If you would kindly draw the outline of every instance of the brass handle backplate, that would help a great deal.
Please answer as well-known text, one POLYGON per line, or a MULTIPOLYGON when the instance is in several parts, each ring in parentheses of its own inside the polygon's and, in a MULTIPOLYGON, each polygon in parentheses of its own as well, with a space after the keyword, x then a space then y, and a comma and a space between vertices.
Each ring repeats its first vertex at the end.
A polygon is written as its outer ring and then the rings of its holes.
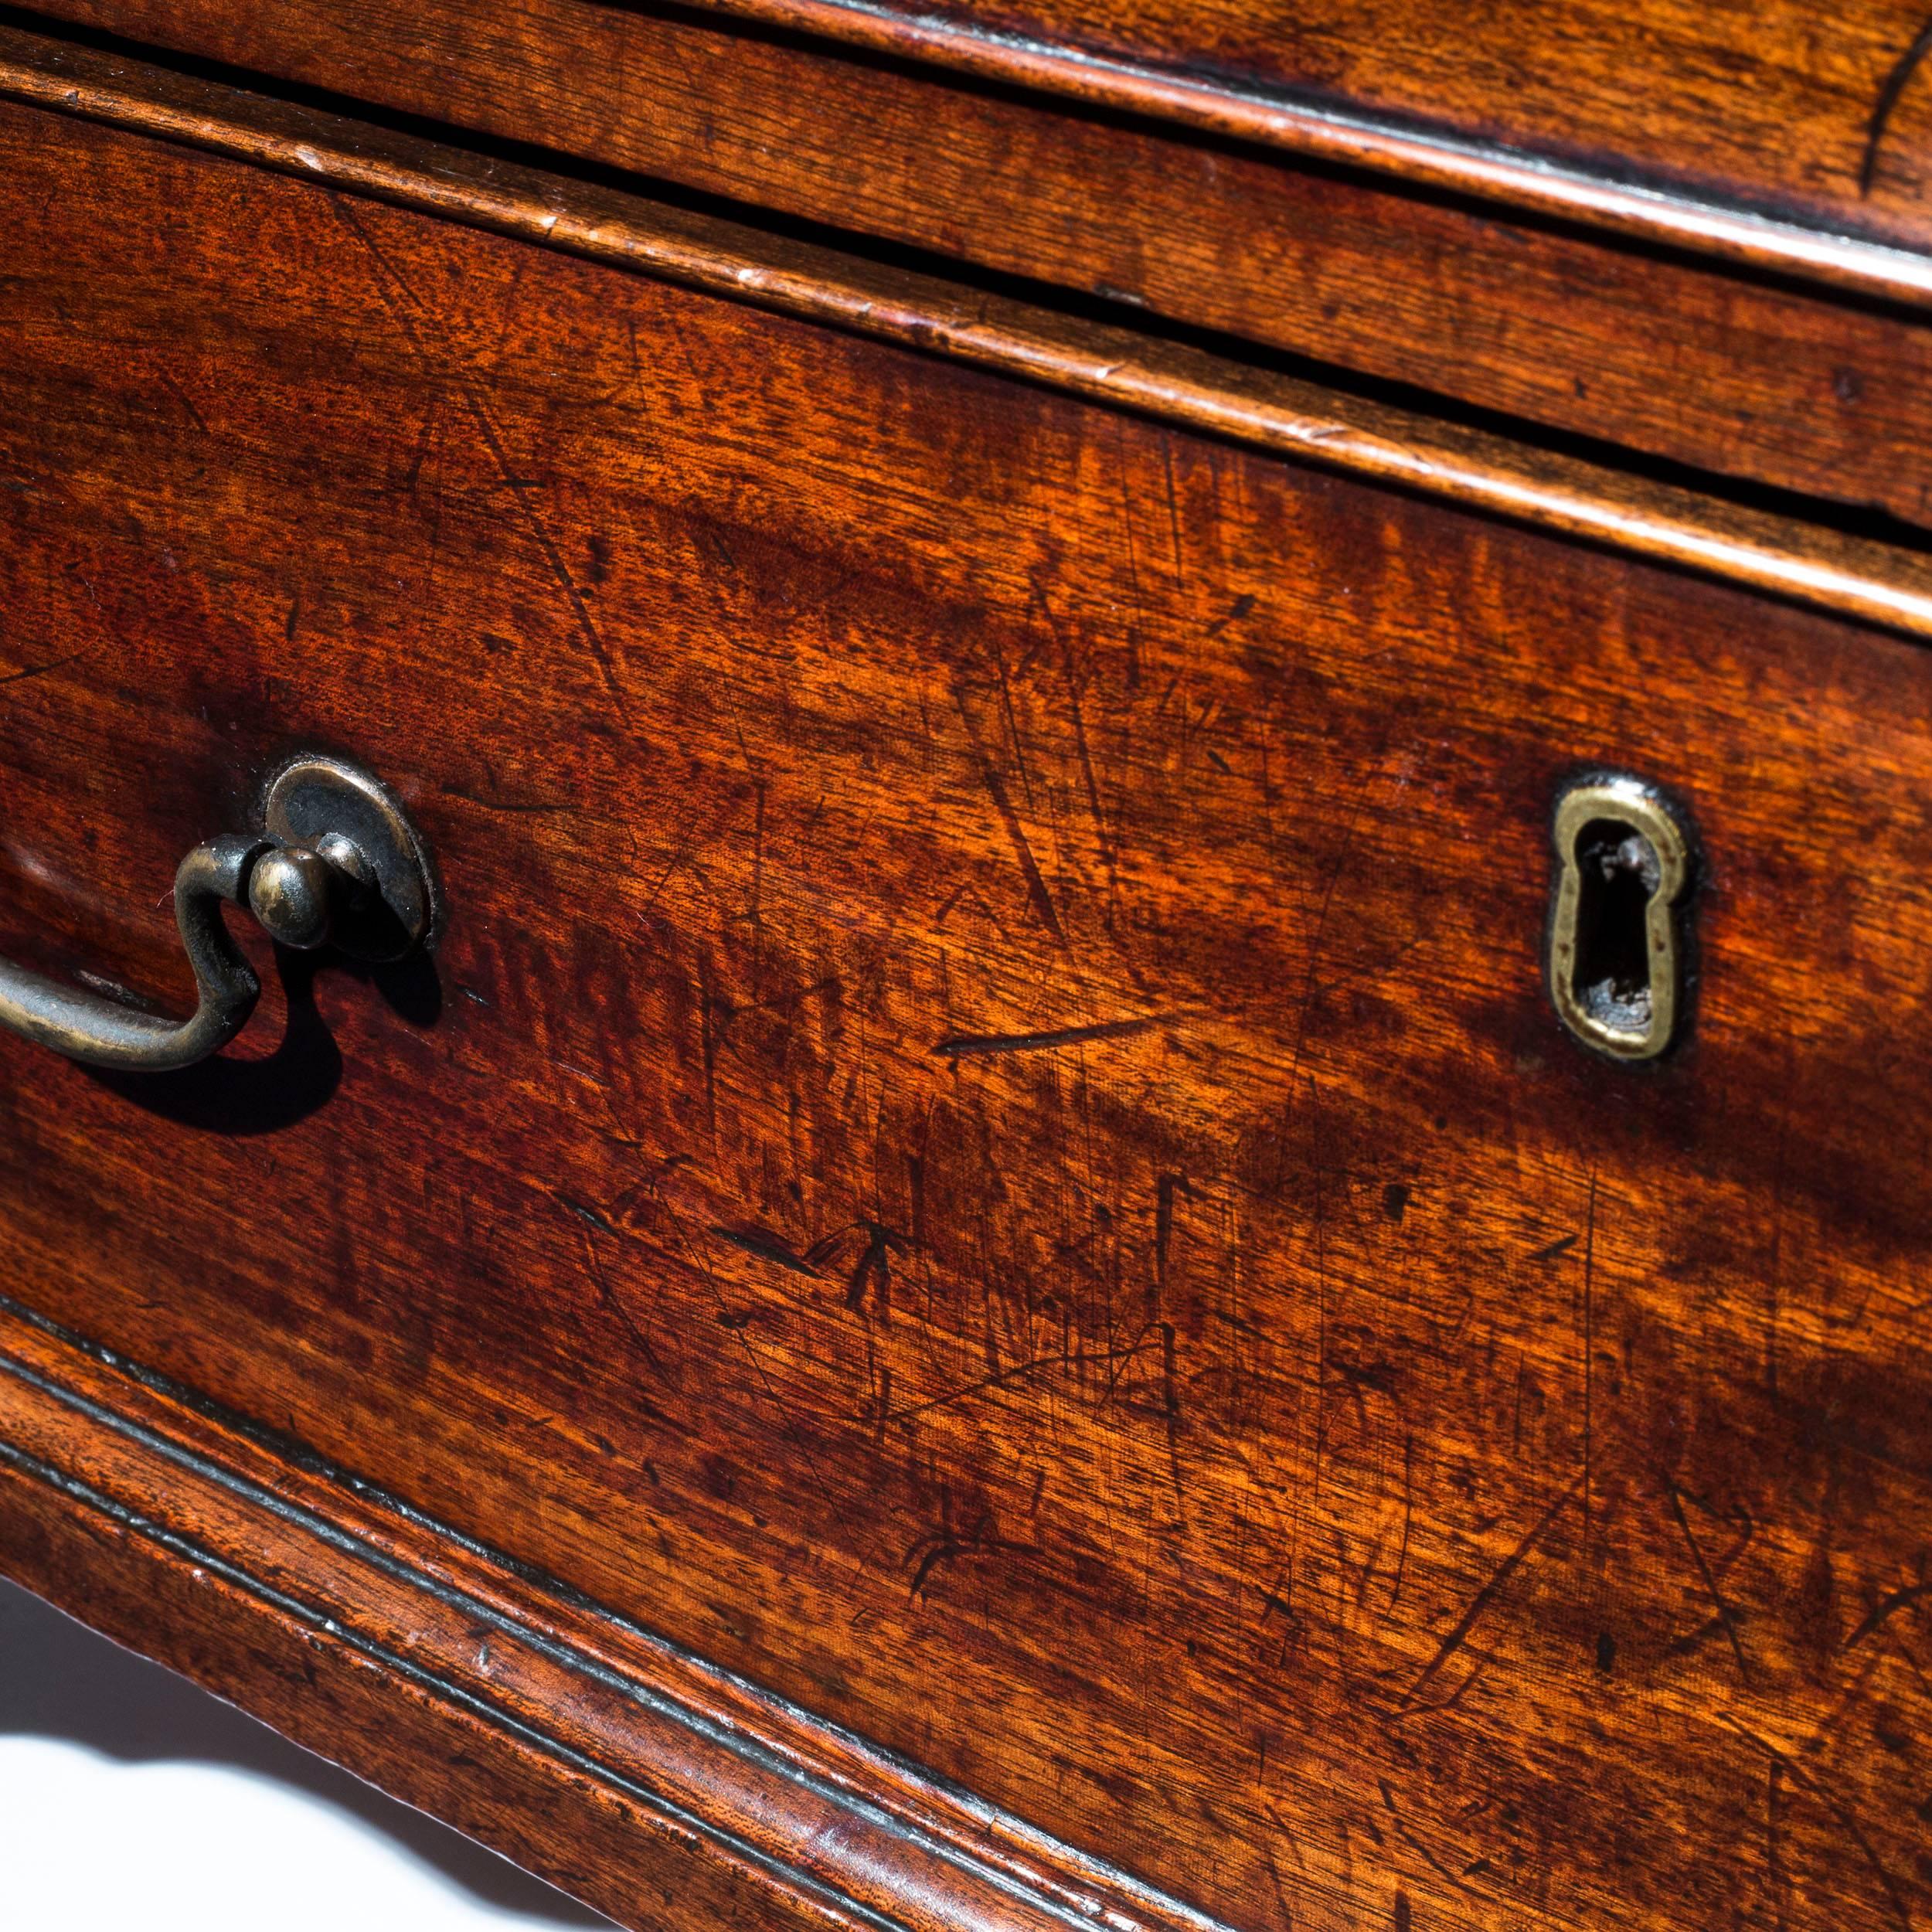
POLYGON ((304 951, 331 942, 352 956, 372 961, 400 960, 432 939, 437 910, 427 851, 403 808, 379 780, 335 757, 308 755, 284 766, 266 789, 257 833, 217 836, 193 849, 181 862, 174 885, 177 923, 198 987, 198 1009, 189 1019, 176 1022, 50 979, 0 960, 0 1025, 79 1062, 126 1070, 165 1072, 189 1066, 216 1052, 245 1026, 260 993, 259 981, 223 924, 223 904, 245 905, 274 940, 304 951))

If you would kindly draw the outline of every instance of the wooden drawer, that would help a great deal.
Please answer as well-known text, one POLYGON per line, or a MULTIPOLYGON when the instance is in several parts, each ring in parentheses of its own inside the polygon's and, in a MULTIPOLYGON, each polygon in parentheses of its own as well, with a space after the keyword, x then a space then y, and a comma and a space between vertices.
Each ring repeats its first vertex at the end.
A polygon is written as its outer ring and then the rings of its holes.
MULTIPOLYGON (((1664 0, 1587 9, 1555 32, 1563 99, 1604 117, 1568 129, 1520 120, 1506 131, 1545 150, 1536 159, 1495 148, 1493 124, 1454 125, 1492 69, 1457 71, 1473 43, 1448 35, 1417 72, 1417 39, 1355 22, 1346 78, 1403 83, 1380 104, 1369 90, 1340 117, 1308 98, 1215 90, 1059 50, 991 41, 968 25, 798 0, 669 11, 562 0, 46 0, 43 10, 451 128, 803 218, 978 270, 1070 288, 1123 315, 1208 328, 1319 360, 1334 379, 1398 383, 1512 420, 1519 431, 1610 440, 1672 462, 1925 526, 1932 521, 1924 450, 1932 434, 1932 264, 1895 245, 1925 203, 1919 95, 1909 90, 1887 120, 1879 177, 1854 199, 1869 104, 1883 90, 1890 23, 1841 15, 1832 49, 1777 50, 1755 21, 1664 0), (1651 141, 1577 84, 1579 37, 1651 63, 1639 90, 1651 141), (1655 66, 1684 57, 1736 77, 1718 112, 1705 84, 1696 94, 1724 148, 1689 151, 1655 66), (1375 115, 1434 89, 1442 124, 1427 133, 1375 115), (1586 179, 1553 162, 1564 146, 1616 155, 1618 179, 1586 179), (1071 90, 1162 115, 1071 114, 1054 95, 1071 90), (740 15, 777 11, 825 34, 818 42, 759 30, 740 15), (1838 192, 1774 221, 1766 208, 1822 176, 1838 192), (849 44, 866 38, 926 58, 917 67, 849 44), (1657 188, 1690 175, 1699 199, 1680 204, 1657 188), (958 67, 1054 92, 975 83, 958 67)), ((1513 11, 1512 110, 1535 107, 1533 37, 1513 11)), ((1281 51, 1278 22, 1260 44, 1281 51)))
MULTIPOLYGON (((257 950, 270 995, 236 1048, 180 1075, 104 1076, 4 1038, 0 1563, 72 1597, 69 1518, 94 1524, 104 1618, 138 1632, 143 1588, 185 1629, 175 1660, 243 1687, 291 1728, 384 1670, 418 1703, 562 1769, 458 1800, 465 1820, 631 1922, 1294 1926, 1908 1925, 1924 1913, 1932 1369, 1924 1347, 1932 671, 1920 645, 1828 614, 996 376, 117 130, 0 107, 2 952, 179 997, 187 984, 162 890, 184 849, 246 819, 263 774, 304 747, 353 756, 399 788, 435 853, 448 917, 434 957, 376 972, 257 950), (1655 1067, 1611 1065, 1566 1037, 1543 991, 1552 798, 1590 765, 1644 774, 1682 800, 1701 852, 1689 1037, 1655 1067), (816 1822, 776 1849, 704 1808, 743 1803, 638 1739, 672 1679, 717 1726, 814 1740, 816 1822), (317 1606, 352 1558, 400 1595, 395 1636, 315 1611, 308 1677, 215 1600, 317 1606), (448 1608, 492 1590, 515 1606, 529 1657, 593 1656, 579 1705, 496 1681, 491 1632, 448 1608), (889 1808, 927 1886, 868 1894, 869 1831, 889 1808), (701 1883, 638 1879, 624 1806, 648 1814, 701 1883), (550 1775, 595 1818, 564 1845, 530 1811, 550 1775), (128 1502, 159 1455, 183 1471, 174 1502, 128 1502), (641 1754, 620 1777, 573 1725, 641 1754), (74 1444, 117 1402, 138 1421, 74 1444)), ((372 1722, 341 1749, 396 1780, 372 1722)))

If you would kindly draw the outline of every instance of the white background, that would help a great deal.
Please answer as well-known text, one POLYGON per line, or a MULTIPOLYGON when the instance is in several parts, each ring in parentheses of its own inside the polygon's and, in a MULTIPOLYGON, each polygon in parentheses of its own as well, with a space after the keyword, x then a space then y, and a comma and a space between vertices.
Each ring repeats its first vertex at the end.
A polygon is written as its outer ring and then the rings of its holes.
POLYGON ((0 1926, 9 1932, 495 1932, 607 1927, 609 1923, 440 1825, 393 1801, 168 1672, 121 1650, 0 1580, 0 1926))

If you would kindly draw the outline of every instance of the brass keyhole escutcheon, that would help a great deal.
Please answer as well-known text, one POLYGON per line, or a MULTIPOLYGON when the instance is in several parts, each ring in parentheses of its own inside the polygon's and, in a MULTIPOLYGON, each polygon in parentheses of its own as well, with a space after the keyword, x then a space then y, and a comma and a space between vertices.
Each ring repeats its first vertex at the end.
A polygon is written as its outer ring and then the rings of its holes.
POLYGON ((1553 1002, 1563 1022, 1585 1045, 1625 1062, 1653 1060, 1669 1048, 1684 1019, 1686 939, 1682 927, 1683 904, 1692 878, 1691 847, 1684 826, 1655 786, 1628 774, 1599 774, 1573 781, 1559 791, 1552 819, 1557 869, 1548 940, 1547 976, 1553 1002))

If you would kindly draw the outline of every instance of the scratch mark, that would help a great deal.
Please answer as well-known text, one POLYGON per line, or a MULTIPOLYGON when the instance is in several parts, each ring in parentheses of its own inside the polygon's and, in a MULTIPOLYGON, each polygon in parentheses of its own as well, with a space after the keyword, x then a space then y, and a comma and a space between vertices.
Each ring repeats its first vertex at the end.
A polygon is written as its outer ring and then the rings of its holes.
POLYGON ((1172 1023, 1173 1016, 1164 1015, 1048 1031, 1010 1034, 951 1036, 940 1042, 931 1049, 936 1055, 957 1058, 1048 1050, 1096 1041, 1131 1037, 1172 1023))
POLYGON ((1434 1702, 1396 1709, 1388 1720, 1392 1723, 1454 1711, 1483 1677, 1486 1666, 1479 1663, 1447 1698, 1434 1702))
POLYGON ((866 1243, 849 1277, 845 1301, 845 1308, 855 1311, 862 1308, 869 1286, 876 1284, 876 1304, 882 1318, 889 1319, 890 1312, 891 1257, 896 1253, 903 1256, 906 1251, 906 1240, 890 1228, 876 1221, 866 1220, 861 1224, 866 1234, 866 1243))
POLYGON ((713 1236, 754 1257, 769 1260, 811 1279, 821 1278, 820 1270, 770 1231, 755 1227, 734 1228, 716 1225, 708 1230, 713 1236))
POLYGON ((1707 1560, 1692 1532, 1676 1485, 1667 1476, 1663 1483, 1675 1517, 1727 1638, 1742 1680, 1748 1686, 1752 1681, 1736 1629, 1733 1613, 1720 1592, 1707 1560))
POLYGON ((1178 1427, 1180 1413, 1177 1385, 1175 1330, 1171 1322, 1163 1321, 1158 1325, 1162 1347, 1163 1410, 1172 1481, 1177 1501, 1184 1495, 1178 1451, 1178 1427))
POLYGON ((1894 1634, 1888 1638, 1886 1646, 1886 1652, 1903 1663, 1929 1698, 1932 1698, 1932 1682, 1912 1651, 1894 1634))
POLYGON ((1161 438, 1173 561, 1174 581, 1178 587, 1185 578, 1185 560, 1173 456, 1173 437, 1169 434, 1161 438))
POLYGON ((716 1095, 716 1060, 719 1043, 717 1029, 713 1025, 715 1001, 709 977, 700 964, 697 975, 699 989, 699 1011, 701 1056, 704 1073, 709 1130, 715 1142, 717 1134, 716 1095))
POLYGON ((1849 1652, 1885 1624, 1898 1611, 1932 1596, 1932 1579, 1896 1590, 1872 1609, 1846 1640, 1842 1650, 1849 1652))
MULTIPOLYGON (((648 1332, 634 1320, 613 1288, 598 1255, 592 1233, 621 1239, 620 1232, 600 1213, 559 1191, 554 1198, 584 1226, 583 1244, 587 1267, 599 1302, 630 1337, 658 1381, 675 1389, 676 1379, 668 1370, 648 1332)), ((631 1405, 647 1418, 680 1434, 689 1434, 686 1426, 644 1396, 634 1386, 626 1398, 631 1405)))
POLYGON ((176 379, 166 369, 157 366, 156 372, 161 381, 179 403, 199 434, 206 438, 212 434, 209 425, 185 390, 176 379))
MULTIPOLYGON (((1317 1311, 1313 1410, 1313 1436, 1309 1495, 1311 1500, 1319 1501, 1326 1437, 1326 1394, 1328 1383, 1328 1293, 1323 1165, 1318 1151, 1321 1145, 1321 1094, 1313 1074, 1308 1077, 1313 1132, 1309 1166, 1313 1184, 1313 1223, 1317 1311)), ((1296 1518, 1296 1538, 1298 1543, 1301 1518, 1298 1509, 1296 1518)))
POLYGON ((1442 1879, 1461 1890, 1468 1890, 1460 1876, 1451 1871, 1406 1824, 1395 1803, 1391 1787, 1386 1778, 1378 1777, 1376 1782, 1396 1835, 1419 1855, 1442 1879))
POLYGON ((944 930, 951 914, 962 904, 968 905, 987 926, 998 930, 1003 928, 1003 922, 988 905, 976 887, 970 881, 956 888, 943 903, 934 917, 934 930, 944 930))
POLYGON ((1301 997, 1296 1043, 1291 1074, 1291 1083, 1300 1073, 1311 1021, 1316 988, 1334 900, 1342 876, 1353 858, 1356 829, 1372 790, 1379 777, 1397 717, 1391 717, 1352 799, 1333 862, 1328 869, 1308 948, 1308 954, 1301 997))
MULTIPOLYGON (((577 631, 597 667, 607 695, 627 727, 633 723, 630 708, 607 647, 554 539, 530 497, 531 483, 514 472, 481 383, 451 354, 444 362, 462 393, 464 405, 482 442, 570 611, 577 631)), ((381 275, 381 299, 418 357, 428 368, 436 366, 424 344, 417 320, 431 321, 408 283, 391 265, 342 196, 331 189, 330 202, 337 217, 376 263, 381 275)))
MULTIPOLYGON (((796 1404, 781 1400, 749 1335, 742 1326, 732 1331, 749 1366, 820 1496, 829 1504, 830 1495, 817 1452, 801 1429, 796 1404)), ((670 1196, 657 1179, 646 1184, 668 1218, 689 1264, 708 1287, 720 1316, 728 1311, 707 1258, 691 1237, 670 1196)), ((668 1173, 685 1157, 662 1164, 660 1173, 668 1173)))
POLYGON ((1177 1192, 1191 1202, 1199 1198, 1184 1174, 1175 1172, 1160 1174, 1157 1183, 1155 1260, 1155 1284, 1158 1294, 1164 1298, 1168 1285, 1170 1249, 1173 1230, 1174 1203, 1177 1192))
MULTIPOLYGON (((1121 518, 1131 596, 1136 620, 1123 626, 1127 650, 1127 681, 1129 692, 1138 694, 1141 683, 1141 624, 1146 615, 1146 604, 1141 586, 1133 512, 1134 498, 1127 447, 1127 427, 1124 417, 1116 419, 1118 472, 1121 480, 1121 518)), ((1112 373, 1117 364, 1110 366, 1102 377, 1112 373)))
POLYGON ((446 784, 441 787, 444 795, 469 803, 486 811, 507 815, 543 816, 568 815, 573 808, 565 804, 494 798, 456 786, 446 784))
POLYGON ((1410 1536, 1413 1498, 1413 1464, 1414 1440, 1413 1433, 1405 1434, 1403 1446, 1403 1470, 1404 1504, 1402 1534, 1388 1608, 1392 1613, 1400 1600, 1410 1536))
POLYGON ((957 1532, 951 1527, 951 1490, 941 1488, 941 1526, 937 1534, 915 1546, 909 1555, 920 1555, 909 1590, 909 1599, 922 1594, 926 1583, 934 1570, 942 1563, 977 1554, 1031 1555, 1037 1553, 1036 1546, 1002 1539, 997 1534, 996 1524, 990 1510, 981 1514, 970 1528, 957 1532))
POLYGON ((1859 175, 1860 198, 1869 197, 1875 180, 1880 147, 1889 121, 1904 91, 1928 51, 1932 51, 1932 20, 1928 20, 1892 70, 1881 90, 1870 118, 1859 175))
POLYGON ((1716 1720, 1764 1752, 1774 1764, 1781 1766, 1793 1781, 1814 1794, 1830 1811, 1859 1847, 1863 1858, 1886 1894, 1896 1920, 1904 1932, 1912 1932, 1913 1921, 1910 1910, 1892 1876, 1883 1864, 1855 1815, 1848 1811, 1829 1790, 1818 1783, 1795 1760, 1767 1740, 1721 1712, 1716 1720))
POLYGON ((1006 831, 1026 883, 1029 899, 1043 923, 1063 947, 1068 947, 1068 939, 1020 821, 999 774, 982 755, 978 760, 981 779, 1006 831))
POLYGON ((0 676, 0 686, 29 681, 53 672, 75 662, 84 654, 75 651, 60 658, 20 669, 0 676))
POLYGON ((604 1214, 560 1192, 555 1197, 566 1209, 596 1232, 610 1236, 617 1236, 618 1231, 604 1214))
POLYGON ((1767 1879, 1770 1890, 1777 1932, 1783 1932, 1786 1924, 1785 1902, 1789 1884, 1783 1872, 1779 1840, 1778 1809, 1784 1766, 1774 1757, 1769 1764, 1766 1804, 1766 1838, 1767 1879))
POLYGON ((1771 1235, 1766 1273, 1765 1362, 1767 1389, 1774 1401, 1777 1396, 1779 1377, 1778 1339, 1781 1311, 1782 1247, 1785 1172, 1791 1111, 1791 1096, 1793 1087, 1791 1043, 1788 1033, 1786 1039, 1784 1092, 1785 1103, 1781 1119, 1771 1188, 1771 1235))
POLYGON ((1154 1345, 1148 1341, 1138 1341, 1127 1349, 1091 1356, 1080 1351, 1069 1355, 1043 1354, 999 1369, 971 1383, 938 1396, 893 1411, 883 1420, 899 1423, 961 1401, 992 1388, 1002 1386, 1039 1369, 1059 1365, 1076 1371, 1089 1366, 1104 1367, 1130 1360, 1154 1345))
POLYGON ((1533 1251, 1527 1258, 1532 1263, 1558 1259, 1574 1247, 1580 1238, 1576 1233, 1571 1233, 1533 1251))
POLYGON ((1267 1837, 1261 1839, 1261 1846, 1279 1910, 1283 1932, 1294 1932, 1294 1920, 1271 1843, 1267 1837))
POLYGON ((747 917, 753 940, 751 980, 754 999, 761 995, 764 955, 762 891, 767 784, 761 777, 756 781, 753 873, 747 917))
POLYGON ((952 682, 953 699, 965 730, 981 781, 995 808, 1025 880, 1029 898, 1042 922, 1062 948, 1071 951, 1070 944, 1002 779, 981 743, 969 709, 962 681, 956 674, 952 682))
POLYGON ((1014 760, 1030 810, 1034 803, 1030 774, 1024 756, 1024 744, 1013 701, 1004 650, 997 635, 991 639, 988 646, 997 674, 1009 735, 1013 745, 1014 760))
POLYGON ((1101 803, 1086 733, 1080 692, 1073 684, 1070 664, 1067 671, 1070 717, 1073 726, 1075 746, 1080 767, 1088 811, 1092 819, 1102 861, 1108 877, 1110 898, 1117 897, 1117 872, 1113 843, 1101 803))
POLYGON ((1402 1707, 1409 1707, 1464 1642, 1477 1622, 1529 1554, 1536 1548, 1568 1504, 1577 1498, 1583 1485, 1580 1476, 1554 1500, 1479 1589, 1439 1646, 1434 1657, 1403 1696, 1402 1707))
POLYGON ((1594 1255, 1597 1173, 1593 1166, 1590 1180, 1584 1243, 1583 1298, 1583 1389, 1582 1497, 1583 1554, 1587 1561, 1590 1530, 1593 1441, 1594 1349, 1594 1255))

